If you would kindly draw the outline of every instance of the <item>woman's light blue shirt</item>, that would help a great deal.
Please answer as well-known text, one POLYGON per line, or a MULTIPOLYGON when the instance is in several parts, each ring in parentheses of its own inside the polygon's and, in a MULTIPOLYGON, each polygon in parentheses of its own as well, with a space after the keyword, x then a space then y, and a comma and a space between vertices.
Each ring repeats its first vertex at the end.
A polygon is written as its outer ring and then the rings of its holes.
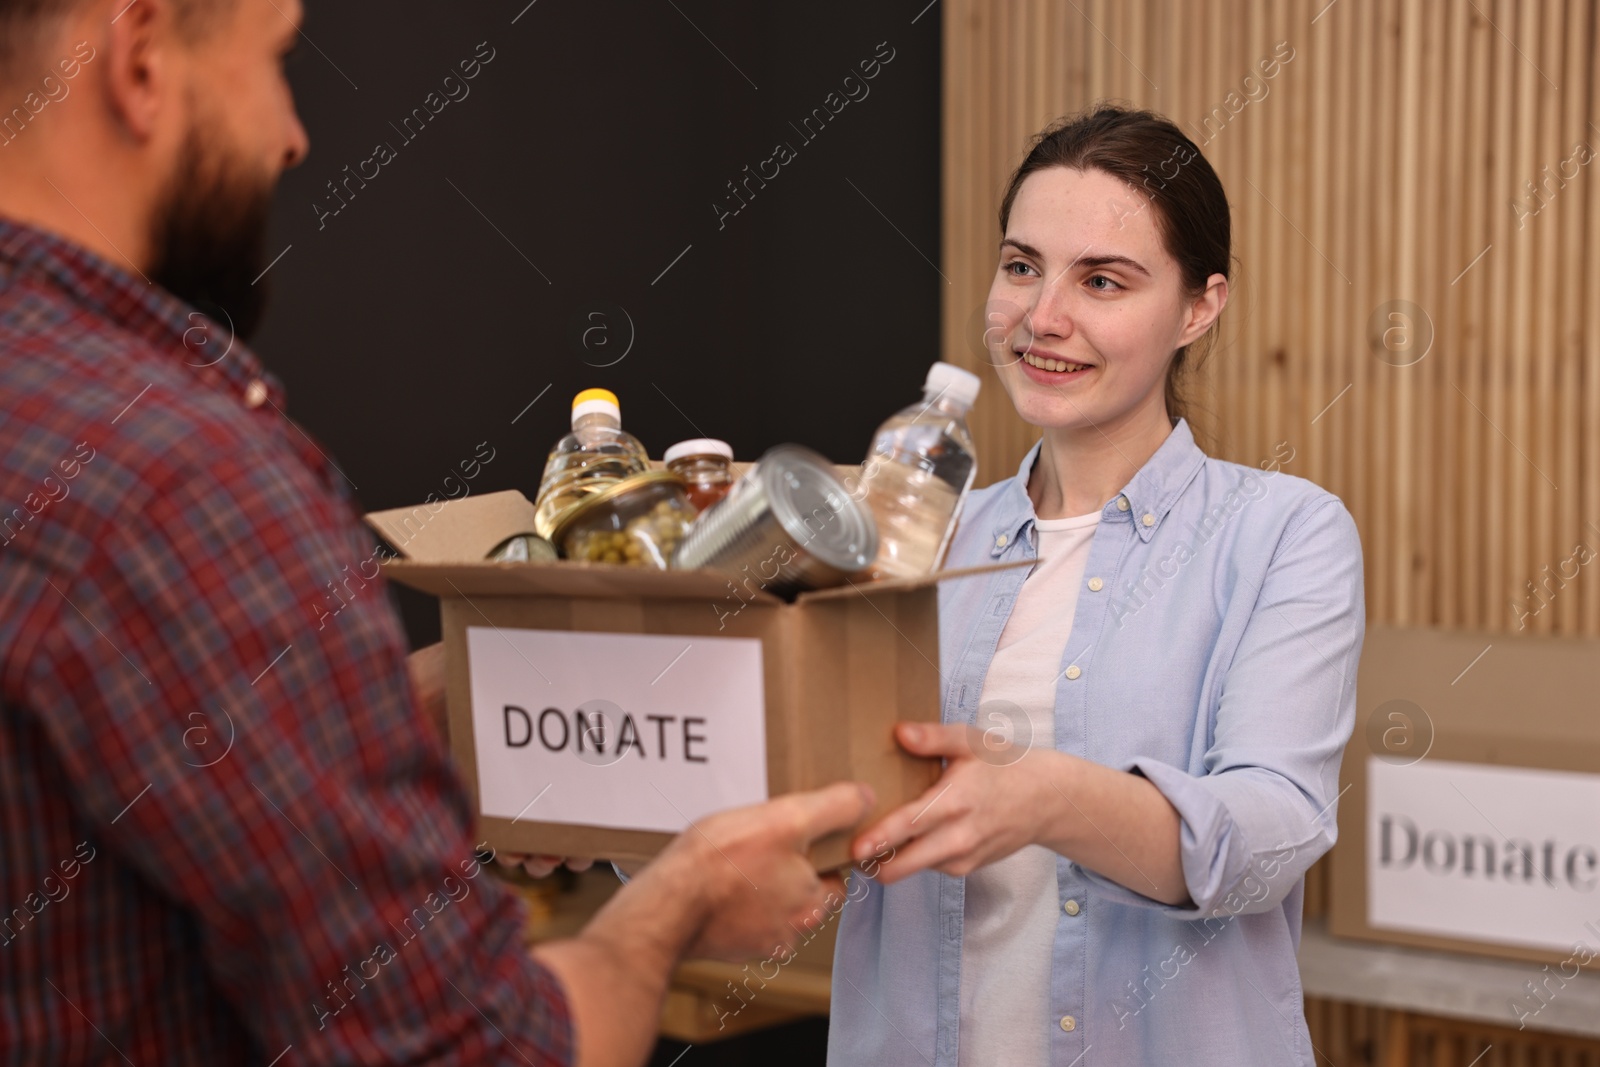
MULTIPOLYGON (((1049 1016, 1036 1021, 1050 1033, 1050 1063, 1056 1067, 1151 1064, 1313 1065, 1297 968, 1304 872, 1335 840, 1339 765, 1353 725, 1357 666, 1364 632, 1363 564, 1356 526, 1337 496, 1279 469, 1284 447, 1254 468, 1208 458, 1181 419, 1155 454, 1105 507, 1093 538, 1055 696, 1055 748, 1148 778, 1181 814, 1181 860, 1192 906, 1163 905, 1059 857, 1049 1016)), ((957 1062, 964 880, 930 871, 853 897, 843 912, 834 967, 828 1062, 835 1067, 951 1067, 957 1062)), ((1029 568, 1018 567, 940 584, 943 721, 990 726, 977 702, 996 646, 1029 568)), ((947 567, 1035 558, 1034 511, 1025 487, 1038 445, 1013 477, 970 495, 947 567)))

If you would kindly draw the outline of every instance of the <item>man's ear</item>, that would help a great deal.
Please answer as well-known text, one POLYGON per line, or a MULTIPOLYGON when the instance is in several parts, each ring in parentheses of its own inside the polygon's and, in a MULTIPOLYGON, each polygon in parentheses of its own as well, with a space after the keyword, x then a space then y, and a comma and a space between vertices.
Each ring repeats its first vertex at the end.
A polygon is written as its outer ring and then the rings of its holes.
MULTIPOLYGON (((131 0, 112 20, 107 31, 105 44, 106 94, 113 112, 131 138, 142 142, 155 134, 162 106, 170 106, 175 91, 171 52, 174 45, 172 4, 167 0, 131 0)), ((127 0, 116 0, 110 7, 114 8, 127 0)))

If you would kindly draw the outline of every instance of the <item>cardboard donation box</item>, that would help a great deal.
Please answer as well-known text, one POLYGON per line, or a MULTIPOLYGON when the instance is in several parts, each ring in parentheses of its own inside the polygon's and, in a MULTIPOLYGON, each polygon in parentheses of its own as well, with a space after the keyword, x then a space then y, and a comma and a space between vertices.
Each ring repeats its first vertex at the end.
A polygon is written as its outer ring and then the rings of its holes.
POLYGON ((1600 956, 1600 717, 1594 713, 1600 688, 1600 641, 1583 638, 1515 636, 1373 626, 1367 633, 1360 672, 1357 722, 1341 772, 1349 784, 1339 807, 1339 838, 1332 855, 1330 930, 1339 935, 1531 960, 1558 966, 1600 956))
MULTIPOLYGON (((938 777, 939 762, 909 757, 893 742, 892 725, 899 720, 939 721, 938 618, 935 579, 868 583, 803 594, 792 605, 762 590, 757 579, 737 584, 709 571, 670 571, 579 563, 489 563, 483 558, 502 538, 533 529, 533 504, 514 491, 368 515, 368 522, 404 557, 384 565, 391 580, 440 597, 451 749, 477 805, 480 838, 501 850, 616 859, 648 858, 691 822, 713 812, 843 780, 865 781, 877 794, 875 817, 922 794, 938 777)), ((849 863, 847 833, 816 841, 810 857, 820 870, 849 863)))

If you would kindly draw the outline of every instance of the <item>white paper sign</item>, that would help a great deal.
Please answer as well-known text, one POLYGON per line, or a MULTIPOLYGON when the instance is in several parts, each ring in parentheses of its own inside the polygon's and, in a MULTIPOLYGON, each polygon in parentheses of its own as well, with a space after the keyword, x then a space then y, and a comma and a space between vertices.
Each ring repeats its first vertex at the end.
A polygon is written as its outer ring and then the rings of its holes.
POLYGON ((508 818, 676 833, 703 815, 768 799, 762 654, 760 639, 644 635, 471 627, 466 632, 481 813, 508 818))
POLYGON ((1600 929, 1600 775, 1429 760, 1403 766, 1369 756, 1367 848, 1368 878, 1368 922, 1375 927, 1506 944, 1568 951, 1579 940, 1593 943, 1600 929))

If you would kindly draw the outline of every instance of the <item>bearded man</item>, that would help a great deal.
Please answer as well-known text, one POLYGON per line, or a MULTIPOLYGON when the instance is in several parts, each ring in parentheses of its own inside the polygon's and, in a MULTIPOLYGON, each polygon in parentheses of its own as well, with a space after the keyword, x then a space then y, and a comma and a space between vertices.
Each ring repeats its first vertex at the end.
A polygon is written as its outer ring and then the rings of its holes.
POLYGON ((771 954, 842 885, 813 873, 803 856, 809 840, 859 821, 872 799, 849 783, 709 818, 650 863, 576 938, 525 951, 522 906, 506 885, 478 876, 467 799, 429 714, 440 698, 437 655, 407 659, 401 627, 385 595, 362 596, 319 629, 314 608, 325 582, 372 552, 336 467, 288 416, 284 390, 246 345, 262 311, 263 231, 274 183, 309 150, 281 64, 299 37, 300 0, 0 0, 0 1061, 9 1064, 631 1064, 648 1055, 671 967, 685 952, 734 959, 771 954))

